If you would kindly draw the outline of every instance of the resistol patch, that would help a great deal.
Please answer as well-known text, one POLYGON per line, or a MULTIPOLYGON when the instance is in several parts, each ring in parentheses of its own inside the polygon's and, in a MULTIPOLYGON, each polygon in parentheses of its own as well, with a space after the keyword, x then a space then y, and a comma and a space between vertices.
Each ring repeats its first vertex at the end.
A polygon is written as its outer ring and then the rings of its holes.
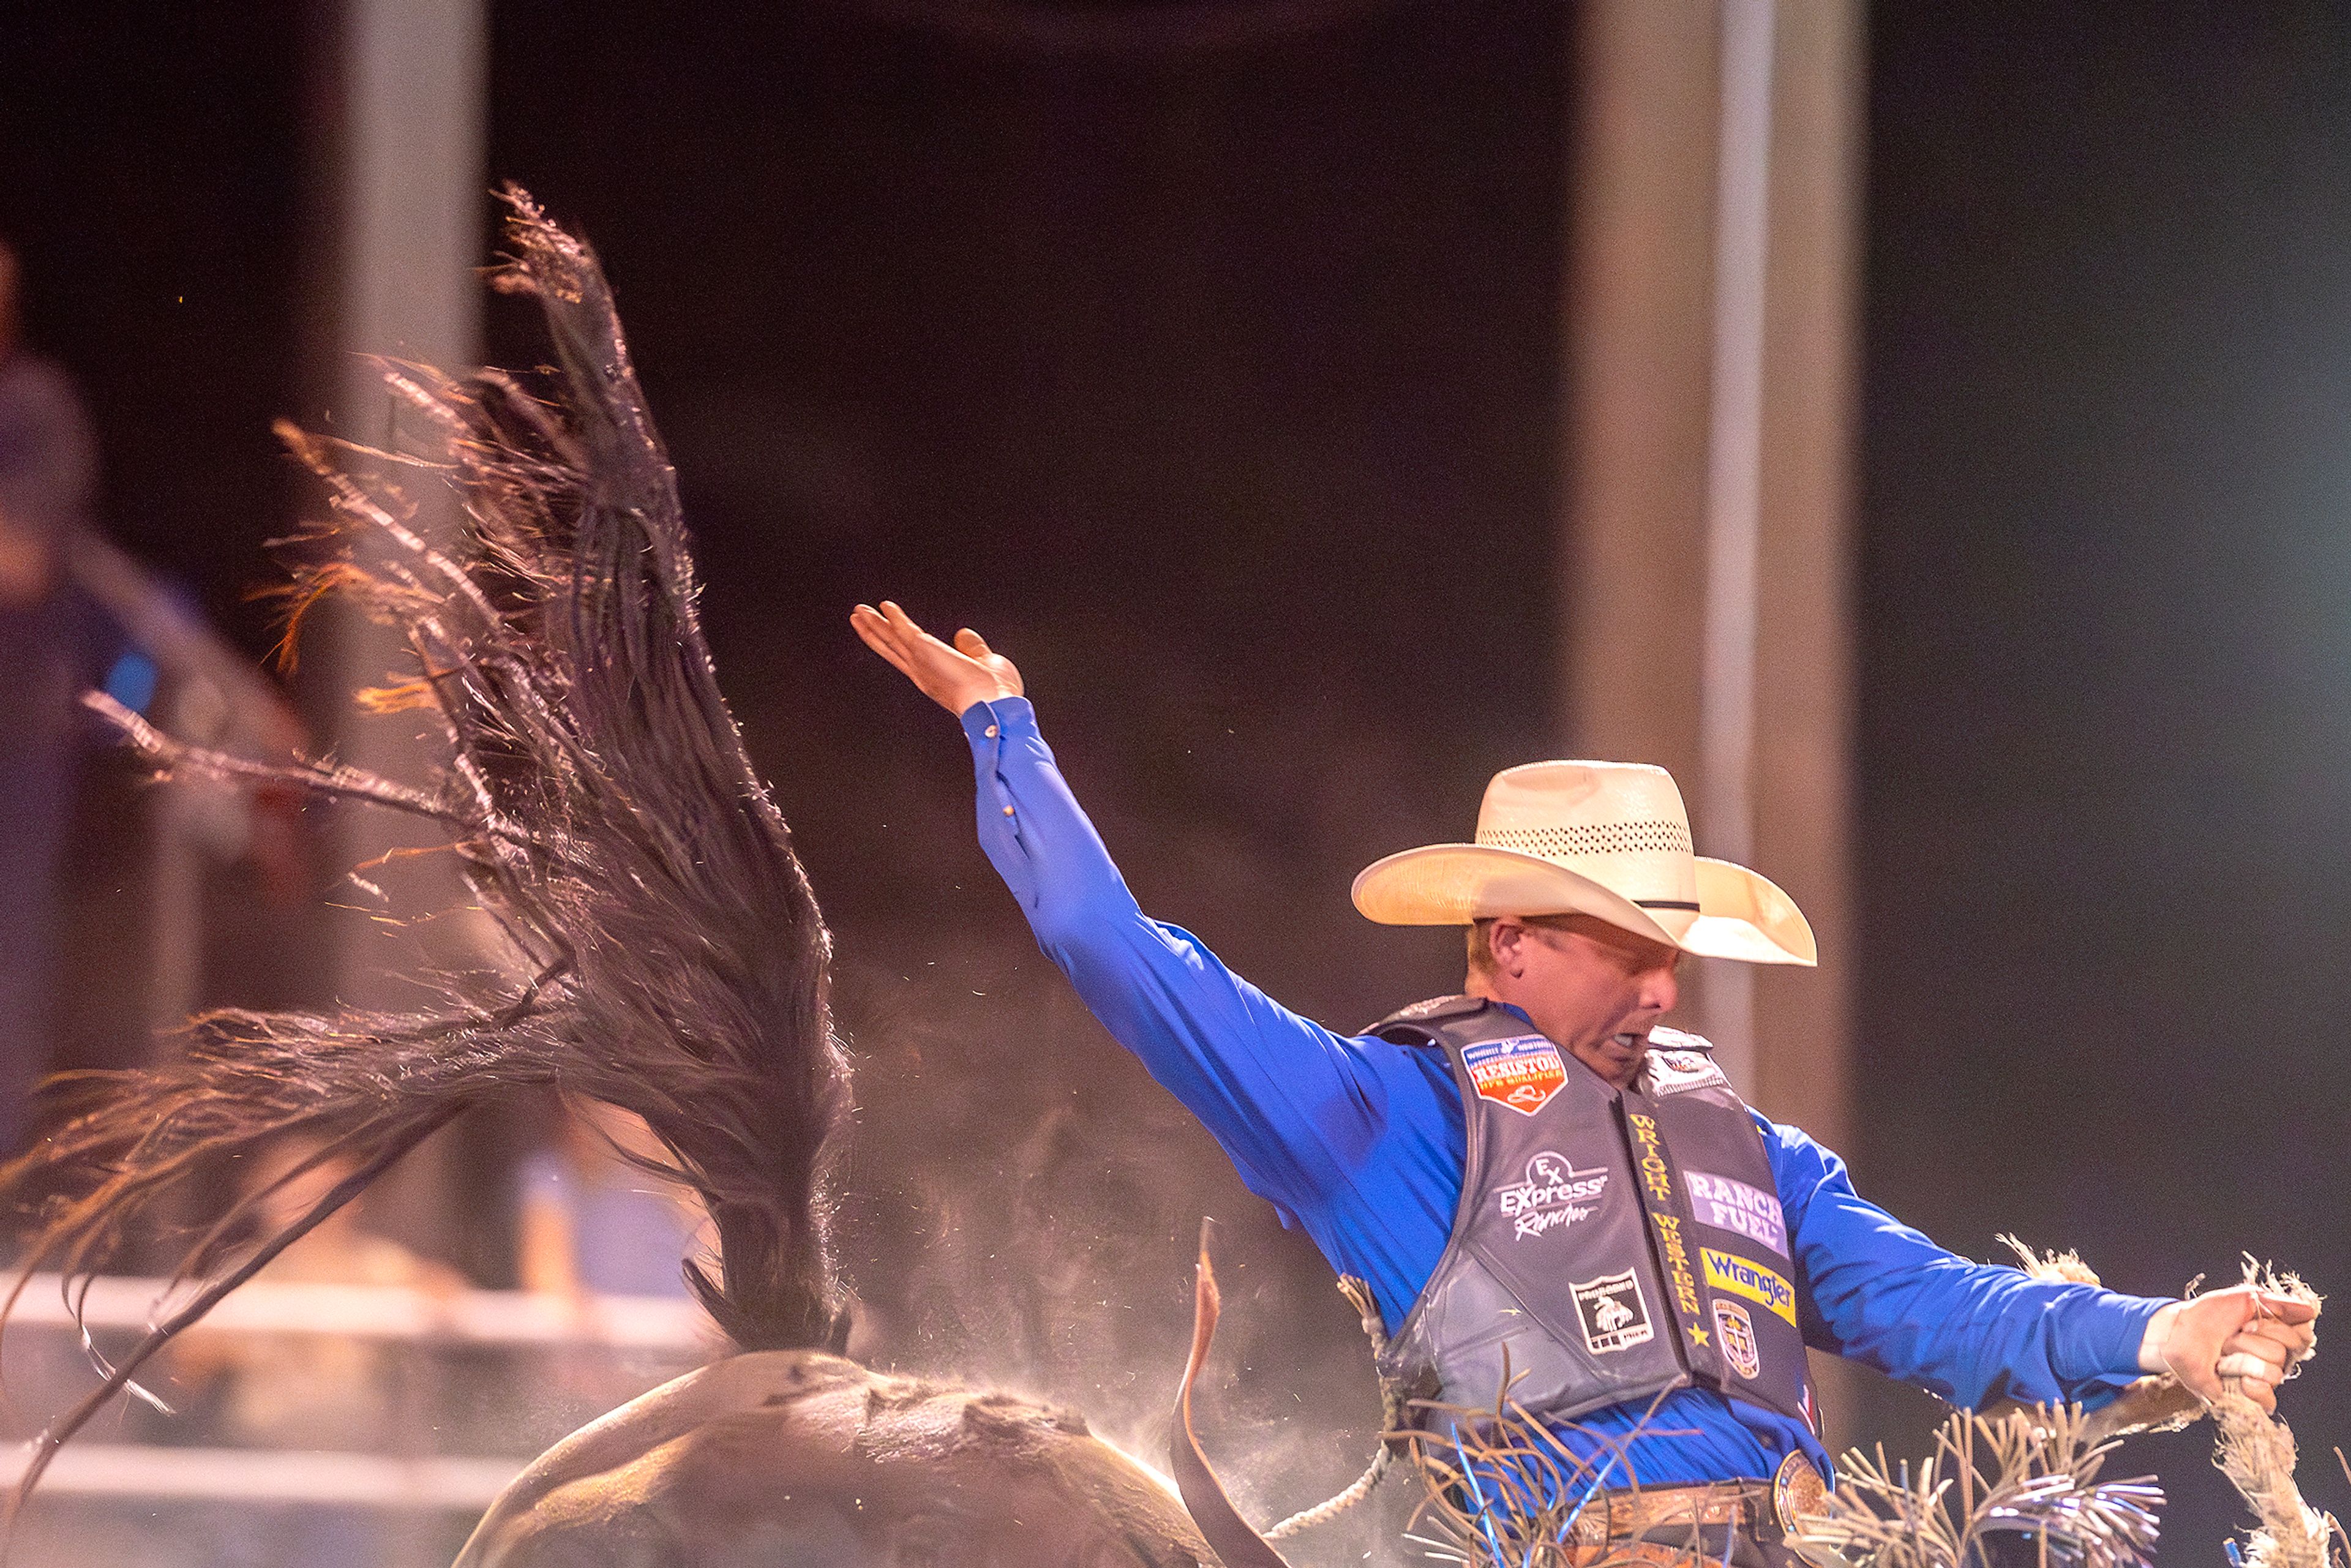
POLYGON ((1477 1095, 1531 1117, 1566 1083, 1566 1070, 1558 1048, 1543 1035, 1525 1035, 1467 1046, 1461 1057, 1477 1095))

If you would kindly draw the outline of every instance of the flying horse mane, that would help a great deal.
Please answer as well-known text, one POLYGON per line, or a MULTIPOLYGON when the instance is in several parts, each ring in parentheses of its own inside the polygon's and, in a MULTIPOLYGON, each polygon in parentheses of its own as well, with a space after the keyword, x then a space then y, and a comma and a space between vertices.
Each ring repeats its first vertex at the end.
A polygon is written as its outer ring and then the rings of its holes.
POLYGON ((56 1267, 76 1289, 116 1259, 133 1232, 233 1158, 298 1134, 323 1146, 190 1240, 176 1265, 173 1307, 90 1396, 44 1430, 16 1494, 21 1503, 57 1451, 171 1340, 441 1126, 519 1091, 555 1089, 636 1113, 659 1138, 665 1156, 643 1164, 700 1195, 721 1241, 717 1265, 687 1264, 692 1289, 741 1349, 841 1348, 848 1324, 830 1239, 832 1170, 850 1116, 850 1070, 828 1009, 830 940, 780 811, 750 767, 696 620, 697 585, 672 468, 646 408, 597 257, 509 184, 504 256, 492 286, 540 302, 557 354, 551 402, 493 369, 459 382, 426 371, 389 371, 390 387, 445 435, 446 457, 431 463, 367 453, 280 424, 280 437, 329 486, 335 518, 308 531, 290 591, 294 623, 322 596, 341 595, 402 634, 413 669, 361 704, 434 715, 449 756, 417 787, 315 759, 265 766, 182 745, 98 693, 87 698, 162 776, 290 784, 319 797, 375 803, 429 820, 446 831, 474 898, 503 931, 513 961, 505 973, 439 977, 436 1004, 413 1012, 214 1012, 194 1020, 184 1050, 146 1068, 59 1080, 70 1113, 54 1134, 0 1171, 0 1197, 46 1196, 5 1315, 35 1270, 56 1267), (462 497, 462 537, 444 551, 409 528, 407 503, 386 480, 352 478, 340 460, 347 450, 416 467, 462 497), (271 1197, 333 1160, 351 1172, 288 1224, 261 1226, 271 1197))

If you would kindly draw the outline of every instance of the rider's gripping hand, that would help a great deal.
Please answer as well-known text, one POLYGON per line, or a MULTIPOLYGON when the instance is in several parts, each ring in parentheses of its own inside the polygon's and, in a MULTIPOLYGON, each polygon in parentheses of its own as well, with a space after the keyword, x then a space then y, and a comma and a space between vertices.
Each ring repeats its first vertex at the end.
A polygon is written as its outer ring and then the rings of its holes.
POLYGON ((905 675, 923 693, 957 716, 977 703, 1023 695, 1022 678, 1011 662, 990 649, 978 633, 967 628, 956 632, 952 647, 922 629, 894 602, 884 599, 878 609, 861 603, 852 612, 852 625, 866 644, 905 675))
POLYGON ((2192 1393, 2209 1401, 2231 1384, 2267 1412, 2275 1410, 2275 1389, 2312 1351, 2316 1306, 2301 1300, 2243 1284, 2167 1305, 2150 1321, 2140 1352, 2141 1370, 2170 1372, 2192 1393))

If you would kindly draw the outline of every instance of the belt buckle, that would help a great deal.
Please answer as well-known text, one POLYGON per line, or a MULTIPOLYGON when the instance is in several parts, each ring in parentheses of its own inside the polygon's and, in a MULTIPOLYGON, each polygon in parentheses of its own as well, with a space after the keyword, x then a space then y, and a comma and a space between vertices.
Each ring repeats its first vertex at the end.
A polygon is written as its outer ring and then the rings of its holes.
POLYGON ((1790 1452, 1778 1467, 1771 1483, 1771 1504, 1774 1517, 1784 1537, 1795 1535, 1806 1517, 1822 1512, 1827 1493, 1826 1482, 1803 1450, 1796 1449, 1790 1452))

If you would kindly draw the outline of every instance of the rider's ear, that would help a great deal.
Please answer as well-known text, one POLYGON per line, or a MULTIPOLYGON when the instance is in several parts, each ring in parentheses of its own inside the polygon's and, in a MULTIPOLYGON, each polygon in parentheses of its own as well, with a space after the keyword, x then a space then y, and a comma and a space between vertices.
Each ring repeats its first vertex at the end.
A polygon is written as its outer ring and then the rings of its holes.
POLYGON ((1530 930, 1524 923, 1516 916, 1502 916, 1495 919, 1487 928, 1487 937, 1495 970, 1515 978, 1522 977, 1527 967, 1530 930))

